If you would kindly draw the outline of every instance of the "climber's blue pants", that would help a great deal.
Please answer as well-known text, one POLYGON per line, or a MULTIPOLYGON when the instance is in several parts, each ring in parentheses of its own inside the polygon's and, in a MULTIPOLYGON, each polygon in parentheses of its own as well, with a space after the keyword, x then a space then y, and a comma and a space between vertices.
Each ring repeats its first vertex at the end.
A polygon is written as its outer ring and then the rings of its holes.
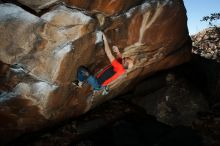
POLYGON ((94 76, 90 74, 87 68, 83 66, 80 66, 77 70, 77 78, 80 82, 84 82, 87 81, 89 85, 90 84, 92 86, 93 90, 101 90, 102 88, 102 87, 98 82, 96 78, 94 76))

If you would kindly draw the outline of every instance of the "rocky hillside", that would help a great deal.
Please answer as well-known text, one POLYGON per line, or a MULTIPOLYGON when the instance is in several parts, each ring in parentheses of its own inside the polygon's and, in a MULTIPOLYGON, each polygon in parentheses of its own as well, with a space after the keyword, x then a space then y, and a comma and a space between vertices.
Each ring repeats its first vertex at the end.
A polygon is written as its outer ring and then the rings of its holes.
POLYGON ((11 1, 3 0, 0 3, 0 46, 1 50, 0 55, 0 119, 0 135, 2 143, 10 140, 28 132, 36 131, 45 127, 51 126, 71 117, 76 117, 86 112, 92 108, 110 99, 131 89, 140 81, 144 78, 160 70, 163 70, 186 62, 190 59, 191 41, 188 33, 186 11, 182 0, 139 0, 135 1, 131 0, 112 0, 108 1, 97 0, 89 2, 85 0, 53 0, 29 1, 21 0, 11 1), (70 82, 75 80, 76 70, 80 65, 86 65, 93 73, 96 69, 100 69, 109 64, 108 60, 104 52, 102 40, 100 34, 100 30, 106 34, 110 46, 117 45, 124 56, 129 56, 135 60, 134 67, 126 72, 126 74, 121 77, 110 85, 110 92, 107 96, 97 95, 92 99, 90 99, 91 89, 87 84, 81 89, 75 88, 70 82))
POLYGON ((193 46, 193 50, 192 48, 193 53, 197 54, 204 57, 208 59, 212 59, 218 61, 216 62, 220 62, 220 28, 218 27, 213 27, 204 30, 193 36, 192 35, 193 46))

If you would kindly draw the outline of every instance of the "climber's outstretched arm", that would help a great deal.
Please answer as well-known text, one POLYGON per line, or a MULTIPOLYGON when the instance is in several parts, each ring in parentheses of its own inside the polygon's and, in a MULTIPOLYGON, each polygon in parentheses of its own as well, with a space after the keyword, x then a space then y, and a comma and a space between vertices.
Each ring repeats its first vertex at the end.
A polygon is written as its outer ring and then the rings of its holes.
POLYGON ((116 59, 115 58, 114 56, 113 56, 110 48, 108 42, 104 33, 102 33, 104 42, 104 49, 107 56, 110 62, 111 62, 116 59))

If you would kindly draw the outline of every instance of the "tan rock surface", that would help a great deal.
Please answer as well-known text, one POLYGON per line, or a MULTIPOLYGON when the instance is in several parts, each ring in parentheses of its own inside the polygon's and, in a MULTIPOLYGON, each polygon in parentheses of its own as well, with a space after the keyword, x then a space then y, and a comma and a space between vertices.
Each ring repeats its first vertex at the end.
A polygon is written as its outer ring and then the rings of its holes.
POLYGON ((20 3, 29 7, 37 12, 41 12, 40 11, 49 7, 53 5, 55 5, 55 4, 60 2, 60 0, 15 0, 18 1, 20 3))
POLYGON ((127 10, 133 6, 140 4, 141 4, 142 0, 111 0, 107 1, 99 0, 90 1, 86 0, 65 0, 66 3, 71 6, 76 7, 87 10, 94 12, 100 12, 105 14, 106 15, 114 15, 127 10))

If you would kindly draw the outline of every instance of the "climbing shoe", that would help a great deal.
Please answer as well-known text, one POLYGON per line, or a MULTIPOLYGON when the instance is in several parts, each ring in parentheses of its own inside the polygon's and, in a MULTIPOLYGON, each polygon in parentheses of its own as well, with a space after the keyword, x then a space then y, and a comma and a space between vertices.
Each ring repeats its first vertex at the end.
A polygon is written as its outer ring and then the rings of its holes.
POLYGON ((109 92, 109 87, 107 86, 105 86, 103 90, 102 95, 107 95, 109 92))
POLYGON ((81 82, 77 80, 76 80, 71 83, 79 88, 82 88, 83 82, 81 82))

